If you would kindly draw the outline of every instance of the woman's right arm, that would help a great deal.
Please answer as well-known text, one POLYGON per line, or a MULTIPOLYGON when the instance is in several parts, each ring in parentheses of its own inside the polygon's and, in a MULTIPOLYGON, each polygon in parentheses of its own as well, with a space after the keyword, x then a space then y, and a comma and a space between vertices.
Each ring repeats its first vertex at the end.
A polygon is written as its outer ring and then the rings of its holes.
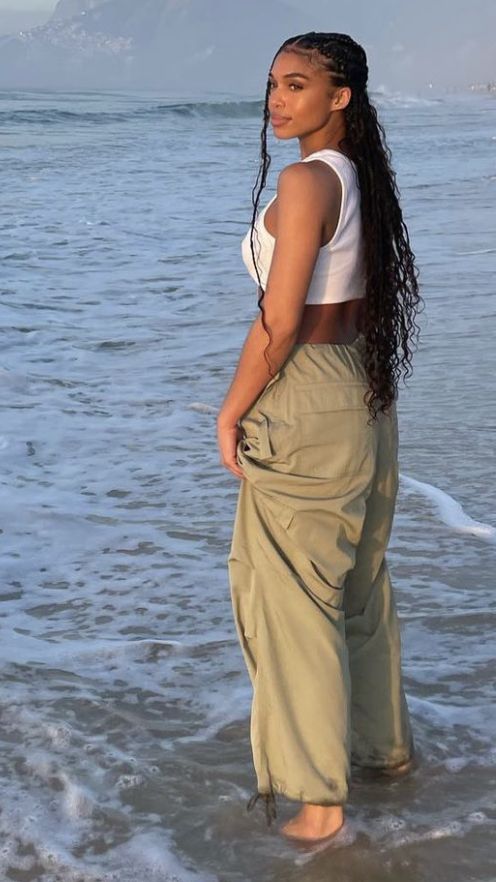
MULTIPOLYGON (((263 302, 265 323, 272 331, 268 356, 274 374, 284 364, 297 340, 307 294, 320 248, 323 219, 325 206, 319 179, 307 164, 295 163, 284 168, 278 177, 277 194, 277 233, 263 302)), ((223 458, 227 455, 232 460, 234 438, 238 422, 258 397, 271 378, 264 355, 269 339, 259 315, 254 321, 243 346, 236 371, 217 418, 219 444, 223 458)))

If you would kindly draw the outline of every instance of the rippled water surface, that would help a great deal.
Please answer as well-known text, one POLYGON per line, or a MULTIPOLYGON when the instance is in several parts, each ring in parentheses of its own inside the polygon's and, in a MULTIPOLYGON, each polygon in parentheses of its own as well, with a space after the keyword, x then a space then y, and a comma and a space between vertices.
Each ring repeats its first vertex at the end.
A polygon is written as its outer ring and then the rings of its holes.
MULTIPOLYGON (((496 511, 494 486, 495 412, 496 130, 494 97, 472 95, 422 99, 372 94, 387 132, 426 305, 413 376, 400 389, 400 489, 389 555, 402 629, 405 680, 419 757, 417 770, 403 782, 354 782, 346 831, 331 849, 303 854, 266 827, 262 808, 248 815, 244 806, 255 785, 249 741, 250 686, 233 624, 226 566, 238 481, 219 465, 214 418, 231 379, 245 334, 257 312, 254 286, 241 261, 240 243, 251 217, 251 192, 257 171, 261 105, 250 101, 174 102, 154 94, 1 93, 2 207, 0 218, 2 353, 0 364, 1 545, 2 549, 0 673, 0 878, 7 880, 98 882, 102 880, 241 880, 415 882, 436 876, 438 882, 493 882, 496 853, 494 663, 496 511)), ((273 195, 278 170, 299 157, 297 142, 282 143, 270 136, 272 163, 262 205, 273 195)), ((296 804, 280 799, 279 819, 294 815, 296 804)))

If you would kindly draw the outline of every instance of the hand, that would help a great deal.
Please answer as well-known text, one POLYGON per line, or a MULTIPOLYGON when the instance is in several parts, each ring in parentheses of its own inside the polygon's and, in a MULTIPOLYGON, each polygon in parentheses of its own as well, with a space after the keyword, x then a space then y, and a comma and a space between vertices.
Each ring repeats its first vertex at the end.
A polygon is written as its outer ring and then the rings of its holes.
POLYGON ((245 478, 244 474, 239 465, 236 458, 237 445, 243 434, 241 428, 237 425, 224 424, 217 422, 217 437, 221 464, 233 473, 236 477, 245 478))

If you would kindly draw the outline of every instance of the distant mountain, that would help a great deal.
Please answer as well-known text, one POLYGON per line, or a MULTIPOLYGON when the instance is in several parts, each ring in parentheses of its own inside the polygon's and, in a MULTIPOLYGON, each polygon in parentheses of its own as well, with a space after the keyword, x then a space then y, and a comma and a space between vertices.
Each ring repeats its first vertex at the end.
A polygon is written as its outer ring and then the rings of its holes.
POLYGON ((250 0, 249 4, 230 0, 81 0, 60 0, 48 24, 0 39, 0 87, 83 88, 177 88, 184 96, 189 90, 199 94, 204 90, 263 94, 267 69, 278 46, 288 37, 309 29, 308 17, 280 0, 250 0))
POLYGON ((59 0, 52 16, 52 20, 68 19, 92 10, 103 3, 108 1, 106 0, 59 0))
POLYGON ((24 30, 28 30, 46 22, 49 17, 46 10, 37 8, 33 9, 14 9, 0 5, 0 37, 24 30))

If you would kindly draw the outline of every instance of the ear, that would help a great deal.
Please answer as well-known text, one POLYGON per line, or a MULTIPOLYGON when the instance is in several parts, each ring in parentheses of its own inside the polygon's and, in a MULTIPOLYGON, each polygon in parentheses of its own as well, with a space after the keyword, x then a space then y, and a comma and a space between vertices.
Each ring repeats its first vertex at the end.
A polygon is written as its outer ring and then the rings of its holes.
POLYGON ((342 87, 337 89, 333 97, 333 110, 343 110, 350 102, 352 93, 351 88, 347 86, 342 87))

